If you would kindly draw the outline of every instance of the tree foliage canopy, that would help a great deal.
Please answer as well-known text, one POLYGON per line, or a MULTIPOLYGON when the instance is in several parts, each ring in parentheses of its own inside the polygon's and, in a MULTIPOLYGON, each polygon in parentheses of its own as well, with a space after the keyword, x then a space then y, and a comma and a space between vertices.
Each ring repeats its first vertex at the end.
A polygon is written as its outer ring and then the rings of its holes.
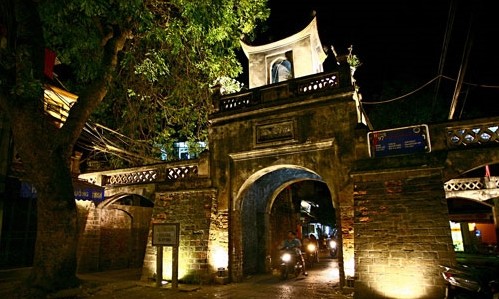
MULTIPOLYGON (((154 155, 153 146, 162 147, 173 139, 200 140, 206 139, 206 124, 209 107, 210 83, 220 77, 235 77, 241 70, 234 49, 239 47, 239 38, 249 38, 258 24, 269 16, 265 0, 144 0, 1 0, 0 5, 0 112, 8 121, 7 126, 0 129, 12 131, 16 151, 23 165, 23 180, 29 181, 37 191, 37 232, 35 255, 30 280, 33 298, 44 298, 45 293, 76 285, 76 263, 77 216, 70 166, 70 160, 75 144, 88 127, 87 122, 91 115, 94 121, 101 121, 137 141, 127 144, 130 150, 144 148, 147 155, 154 155), (44 86, 58 83, 79 98, 70 108, 64 123, 57 127, 44 108, 44 86), (55 66, 56 77, 52 80, 44 76, 47 48, 56 53, 59 64, 55 66)), ((143 159, 136 159, 130 162, 142 163, 143 159)), ((95 149, 94 144, 89 143, 90 149, 95 149)))
POLYGON ((235 51, 240 48, 240 38, 252 39, 258 24, 266 19, 269 14, 265 0, 253 1, 218 0, 214 1, 187 1, 183 0, 165 1, 150 0, 145 2, 146 10, 140 14, 140 25, 134 33, 133 40, 127 44, 125 50, 120 58, 119 74, 112 84, 111 92, 93 118, 96 121, 119 131, 128 137, 126 144, 127 150, 138 153, 139 157, 127 158, 128 164, 140 164, 146 162, 148 157, 158 158, 162 150, 170 152, 173 148, 173 142, 181 140, 194 144, 198 141, 207 142, 207 120, 211 103, 211 94, 210 85, 219 78, 234 78, 243 71, 235 51))

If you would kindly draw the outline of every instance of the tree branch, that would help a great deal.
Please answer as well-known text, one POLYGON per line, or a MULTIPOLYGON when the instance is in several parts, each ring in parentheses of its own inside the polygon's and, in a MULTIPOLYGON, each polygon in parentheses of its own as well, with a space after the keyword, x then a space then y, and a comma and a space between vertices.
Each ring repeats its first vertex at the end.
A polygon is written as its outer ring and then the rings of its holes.
POLYGON ((74 106, 70 109, 68 117, 65 124, 61 129, 61 134, 63 134, 65 142, 69 144, 74 144, 78 138, 87 120, 91 114, 102 101, 108 92, 109 85, 113 78, 118 62, 118 55, 131 35, 131 29, 122 29, 114 25, 111 39, 108 34, 102 38, 104 55, 101 61, 102 69, 101 75, 99 76, 84 89, 84 92, 78 95, 78 99, 74 106))

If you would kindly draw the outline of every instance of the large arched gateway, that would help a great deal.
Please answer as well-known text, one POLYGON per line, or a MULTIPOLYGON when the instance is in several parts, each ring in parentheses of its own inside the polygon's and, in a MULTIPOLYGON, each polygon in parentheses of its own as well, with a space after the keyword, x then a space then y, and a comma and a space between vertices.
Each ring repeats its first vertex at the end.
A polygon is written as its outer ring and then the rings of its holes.
POLYGON ((291 165, 279 165, 272 167, 265 168, 250 176, 241 189, 234 203, 232 228, 241 232, 241 238, 234 238, 234 242, 242 242, 242 245, 234 245, 238 248, 242 248, 241 258, 234 256, 233 261, 241 261, 244 275, 265 272, 269 257, 274 256, 273 251, 288 230, 295 230, 300 220, 296 215, 300 213, 299 205, 296 209, 297 203, 290 199, 291 208, 282 208, 278 212, 273 207, 281 192, 294 183, 305 180, 315 180, 322 182, 320 176, 308 169, 291 165))

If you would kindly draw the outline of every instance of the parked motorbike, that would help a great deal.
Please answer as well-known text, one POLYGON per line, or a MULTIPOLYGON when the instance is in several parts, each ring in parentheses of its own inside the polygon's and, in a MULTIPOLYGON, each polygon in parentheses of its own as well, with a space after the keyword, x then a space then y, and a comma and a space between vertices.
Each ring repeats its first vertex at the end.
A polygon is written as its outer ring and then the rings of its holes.
POLYGON ((497 275, 497 269, 493 269, 482 267, 463 265, 452 267, 440 265, 442 276, 446 282, 446 288, 445 299, 499 299, 499 281, 497 275))
POLYGON ((298 277, 302 271, 303 267, 302 262, 301 264, 301 259, 294 249, 282 249, 280 257, 281 261, 280 268, 281 279, 287 279, 290 274, 295 275, 293 276, 298 277))
POLYGON ((304 254, 304 258, 306 265, 307 268, 311 268, 315 263, 319 261, 318 249, 316 244, 312 243, 309 243, 305 245, 304 246, 303 250, 304 254))

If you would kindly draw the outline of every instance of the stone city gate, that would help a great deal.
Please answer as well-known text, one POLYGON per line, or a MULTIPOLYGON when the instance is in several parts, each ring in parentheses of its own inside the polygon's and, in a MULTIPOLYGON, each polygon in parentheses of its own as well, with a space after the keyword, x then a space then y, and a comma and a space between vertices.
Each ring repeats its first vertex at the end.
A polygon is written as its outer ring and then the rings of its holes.
MULTIPOLYGON (((214 100, 218 109, 211 115, 210 149, 200 160, 171 163, 134 169, 85 174, 80 177, 105 186, 108 194, 125 191, 145 195, 155 201, 152 222, 181 222, 180 263, 186 267, 180 273, 195 279, 210 279, 219 267, 228 267, 230 279, 235 282, 242 280, 245 274, 263 272, 272 241, 271 211, 278 194, 289 185, 301 181, 312 180, 328 185, 341 233, 342 251, 339 257, 342 283, 347 278, 355 279, 356 298, 434 298, 443 294, 443 285, 439 278, 438 264, 454 264, 455 259, 450 232, 444 182, 468 170, 499 161, 497 147, 499 118, 437 124, 428 126, 431 152, 376 158, 369 155, 368 129, 359 122, 352 87, 347 79, 344 84, 338 79, 349 74, 337 72, 293 80, 214 100), (216 264, 219 255, 226 256, 223 264, 216 264)), ((149 240, 144 261, 144 278, 154 277, 155 250, 149 240)))
MULTIPOLYGON (((213 110, 210 116, 209 149, 197 160, 154 165, 137 168, 85 174, 80 177, 105 187, 107 196, 122 192, 139 194, 154 201, 151 223, 180 223, 180 261, 179 278, 185 281, 213 280, 220 268, 234 282, 241 281, 245 275, 265 271, 267 258, 277 240, 282 236, 278 231, 291 229, 299 219, 287 192, 290 186, 311 181, 327 190, 328 204, 332 205, 340 235, 341 250, 338 256, 340 283, 354 282, 356 298, 443 298, 444 287, 438 271, 438 264, 452 264, 456 262, 451 236, 444 183, 469 170, 499 161, 498 144, 499 118, 462 121, 416 126, 425 130, 422 151, 377 155, 360 103, 360 99, 352 82, 352 71, 343 59, 337 71, 323 74, 320 56, 321 47, 314 20, 305 30, 290 38, 265 46, 253 47, 242 45, 250 61, 250 90, 213 99, 213 110), (293 79, 280 82, 273 75, 277 62, 287 59, 293 66, 293 79)), ((143 280, 155 277, 156 248, 152 247, 150 229, 143 265, 143 280)), ((163 277, 172 277, 167 266, 163 277)), ((495 224, 499 223, 495 206, 495 224)))

